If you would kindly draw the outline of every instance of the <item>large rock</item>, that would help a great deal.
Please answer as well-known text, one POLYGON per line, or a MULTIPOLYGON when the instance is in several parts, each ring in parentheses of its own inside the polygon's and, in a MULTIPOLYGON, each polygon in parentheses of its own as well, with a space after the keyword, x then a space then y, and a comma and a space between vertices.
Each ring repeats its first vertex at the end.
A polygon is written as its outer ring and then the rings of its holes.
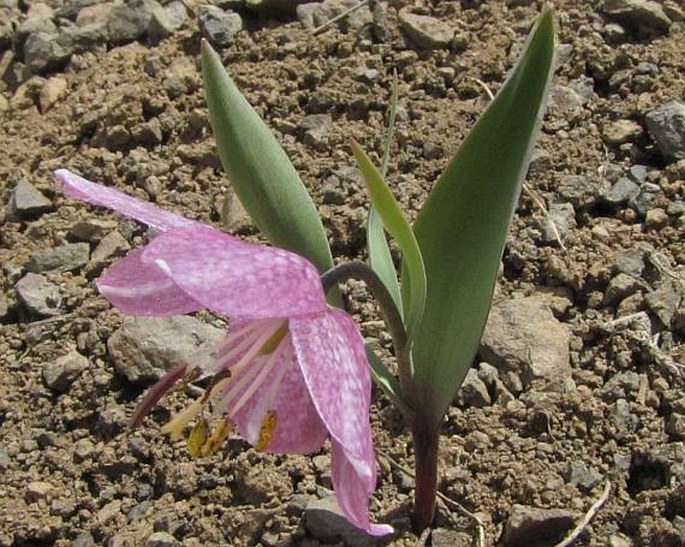
POLYGON ((73 244, 67 244, 51 249, 39 252, 33 255, 27 265, 27 270, 36 273, 51 271, 61 272, 77 270, 86 265, 89 259, 90 249, 88 243, 75 243, 73 244))
POLYGON ((604 0, 604 11, 611 17, 641 33, 646 34, 667 32, 672 22, 661 7, 660 3, 648 0, 604 0))
POLYGON ((217 342, 223 334, 222 330, 207 324, 194 317, 187 316, 159 317, 127 317, 121 327, 111 335, 107 343, 108 351, 114 361, 115 370, 133 382, 155 380, 171 368, 188 360, 201 346, 217 342))
POLYGON ((439 19, 424 15, 412 13, 408 8, 403 8, 399 14, 399 18, 401 26, 413 43, 420 48, 425 49, 435 49, 446 48, 454 37, 455 29, 445 22, 439 19))
POLYGON ((198 8, 198 17, 200 29, 203 35, 213 46, 224 47, 232 43, 237 33, 243 29, 243 22, 241 17, 236 13, 229 11, 225 11, 213 5, 203 5, 198 8))
POLYGON ((512 508, 510 515, 506 523, 502 538, 501 543, 508 546, 552 545, 561 540, 564 533, 570 529, 578 515, 573 512, 563 509, 543 509, 515 504, 512 508))
MULTIPOLYGON (((481 343, 480 353, 484 360, 495 366, 501 371, 510 371, 519 375, 525 387, 536 380, 541 380, 560 390, 572 389, 574 385, 571 376, 569 345, 571 336, 569 330, 555 318, 547 304, 541 299, 535 296, 501 302, 492 307, 481 343)), ((506 386, 512 389, 516 386, 506 386)))
POLYGON ((16 185, 11 194, 8 209, 10 220, 19 219, 34 218, 53 209, 52 202, 46 197, 29 182, 26 180, 20 180, 16 185))
POLYGON ((17 282, 15 286, 15 290, 20 300, 29 311, 40 316, 50 316, 57 315, 61 313, 60 309, 61 299, 59 287, 48 281, 44 276, 33 273, 27 273, 24 277, 17 282))
POLYGON ((668 159, 674 159, 679 160, 685 158, 685 104, 677 101, 672 101, 657 109, 646 114, 645 121, 650 133, 657 144, 662 154, 668 159))
POLYGON ((73 351, 53 361, 46 363, 43 368, 43 376, 46 384, 52 389, 59 391, 66 391, 68 388, 88 366, 88 359, 76 351, 73 351))

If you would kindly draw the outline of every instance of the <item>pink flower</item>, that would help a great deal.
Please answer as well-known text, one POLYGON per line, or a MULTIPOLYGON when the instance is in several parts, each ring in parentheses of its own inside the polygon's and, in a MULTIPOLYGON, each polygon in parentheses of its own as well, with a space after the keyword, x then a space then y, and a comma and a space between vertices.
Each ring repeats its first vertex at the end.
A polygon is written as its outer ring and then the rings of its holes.
POLYGON ((361 335, 352 319, 342 311, 328 306, 317 269, 307 260, 286 250, 243 242, 216 229, 137 200, 114 189, 95 184, 63 169, 55 173, 69 196, 109 208, 144 223, 160 233, 149 244, 114 264, 96 283, 101 293, 125 314, 165 316, 207 309, 231 319, 231 330, 206 359, 176 368, 151 389, 138 414, 139 419, 174 383, 184 377, 212 376, 207 392, 169 422, 164 429, 175 436, 207 406, 211 406, 217 426, 210 433, 203 418, 198 420, 189 438, 189 448, 199 455, 213 452, 234 423, 243 437, 260 451, 306 454, 318 450, 329 434, 332 442, 332 479, 338 504, 348 521, 376 536, 392 532, 391 526, 370 524, 367 499, 376 487, 376 469, 369 422, 371 379, 361 335))

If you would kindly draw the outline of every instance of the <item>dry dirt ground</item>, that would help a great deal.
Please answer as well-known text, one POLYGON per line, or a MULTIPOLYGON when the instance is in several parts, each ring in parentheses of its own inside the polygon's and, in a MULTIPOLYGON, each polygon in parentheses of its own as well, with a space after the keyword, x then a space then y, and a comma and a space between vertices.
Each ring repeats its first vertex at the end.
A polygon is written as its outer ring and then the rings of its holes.
MULTIPOLYGON (((200 37, 196 1, 188 1, 189 20, 156 45, 147 40, 90 46, 34 77, 23 72, 18 38, 1 53, 0 193, 4 204, 0 219, 0 545, 370 545, 312 505, 330 489, 329 448, 310 456, 271 456, 256 453, 237 437, 211 458, 195 460, 159 432, 160 425, 186 398, 181 392, 166 400, 138 430, 127 431, 127 420, 150 380, 131 381, 115 364, 107 343, 125 319, 96 292, 93 281, 109 263, 147 240, 142 226, 64 198, 50 173, 61 166, 252 239, 259 236, 233 199, 215 152, 197 69, 200 37), (10 203, 20 181, 31 182, 50 202, 34 211, 14 212, 10 203), (79 242, 86 243, 86 261, 50 263, 41 253, 79 242), (22 299, 20 281, 39 271, 37 304, 22 299), (108 246, 95 254, 99 241, 113 233, 108 246)), ((537 382, 493 382, 485 398, 461 397, 447 415, 442 436, 440 490, 481 519, 486 545, 502 543, 506 525, 522 531, 515 512, 529 510, 535 522, 522 543, 551 545, 562 538, 611 484, 608 498, 576 545, 685 545, 685 313, 683 305, 685 200, 685 161, 662 155, 645 123, 647 113, 670 102, 685 100, 685 35, 681 2, 666 3, 671 26, 653 31, 609 18, 599 1, 558 0, 560 55, 552 103, 543 125, 539 146, 506 248, 496 299, 500 302, 540 294, 571 334, 569 369, 575 388, 561 391, 537 382), (612 198, 607 189, 629 173, 640 196, 612 198), (538 202, 555 212, 563 246, 545 231, 545 214, 538 202), (556 531, 556 537, 541 538, 539 529, 556 531)), ((278 136, 315 199, 339 261, 364 257, 365 199, 346 140, 352 135, 377 159, 382 147, 391 73, 396 68, 400 83, 400 110, 388 181, 412 217, 488 99, 479 80, 497 92, 542 3, 533 1, 478 0, 447 2, 413 2, 393 0, 312 37, 293 13, 275 16, 242 12, 246 27, 220 52, 244 93, 278 136), (439 20, 456 32, 451 42, 426 50, 410 40, 397 19, 404 6, 439 20)), ((377 391, 372 416, 380 463, 379 486, 370 504, 375 520, 394 524, 398 534, 379 544, 415 545, 409 522, 412 482, 391 459, 411 470, 412 445, 398 411, 377 391)), ((479 534, 473 520, 449 504, 439 509, 432 545, 475 545, 479 534)), ((364 287, 351 283, 347 295, 366 336, 388 345, 364 287)), ((2 1, 19 24, 35 2, 2 1)), ((53 9, 73 4, 50 0, 53 9)))

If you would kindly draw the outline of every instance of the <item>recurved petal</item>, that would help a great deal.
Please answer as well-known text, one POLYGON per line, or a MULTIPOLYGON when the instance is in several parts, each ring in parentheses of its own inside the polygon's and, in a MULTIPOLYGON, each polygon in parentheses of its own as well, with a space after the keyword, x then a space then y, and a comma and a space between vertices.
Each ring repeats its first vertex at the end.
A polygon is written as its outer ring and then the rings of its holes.
MULTIPOLYGON (((227 409, 229 415, 237 424, 241 434, 252 446, 257 444, 264 419, 268 412, 272 412, 276 419, 272 437, 265 451, 272 453, 310 453, 319 450, 327 436, 327 431, 314 406, 296 362, 290 339, 286 337, 281 343, 274 357, 278 360, 272 372, 253 392, 239 411, 233 414, 227 409)), ((233 402, 238 401, 251 386, 242 390, 233 398, 233 402)), ((255 362, 252 366, 264 367, 267 357, 261 357, 261 362, 255 362)), ((239 375, 228 384, 227 390, 241 380, 239 375)))
POLYGON ((344 449, 337 441, 332 440, 332 480, 336 499, 342 512, 348 520, 371 535, 381 536, 393 533, 392 526, 387 525, 371 524, 368 507, 369 497, 375 488, 375 475, 371 481, 366 477, 359 475, 355 466, 350 462, 344 449))
POLYGON ((61 169, 54 172, 57 179, 61 182, 66 195, 100 206, 108 208, 139 221, 159 231, 165 231, 173 228, 193 226, 199 223, 155 206, 147 202, 137 199, 111 187, 104 186, 90 181, 66 169, 61 169))
POLYGON ((353 320, 342 311, 329 307, 325 313, 305 318, 294 318, 290 320, 290 329, 297 360, 315 406, 333 439, 341 445, 360 477, 365 477, 369 484, 374 482, 375 468, 369 419, 371 384, 369 368, 361 336, 353 320))
POLYGON ((317 270, 309 261, 293 253, 269 246, 250 244, 207 226, 199 225, 163 233, 154 239, 145 249, 142 259, 163 269, 172 280, 190 296, 211 310, 239 321, 272 318, 283 318, 320 312, 326 309, 325 298, 317 270))
POLYGON ((132 252, 126 257, 118 261, 105 272, 96 282, 99 290, 115 307, 127 314, 153 316, 167 316, 188 313, 204 307, 183 291, 157 266, 141 260, 145 248, 141 248, 132 252))

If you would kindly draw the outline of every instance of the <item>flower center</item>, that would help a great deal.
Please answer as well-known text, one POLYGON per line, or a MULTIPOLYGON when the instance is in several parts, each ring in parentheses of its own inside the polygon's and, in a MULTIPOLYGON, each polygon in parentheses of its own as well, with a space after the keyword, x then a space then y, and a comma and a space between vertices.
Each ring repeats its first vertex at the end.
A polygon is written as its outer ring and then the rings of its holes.
MULTIPOLYGON (((241 410, 251 403, 260 386, 265 386, 264 395, 268 401, 273 400, 285 373, 285 366, 279 366, 283 360, 283 342, 288 334, 288 321, 284 319, 255 321, 241 326, 227 336, 215 349, 213 361, 206 365, 202 363, 197 366, 214 371, 211 381, 203 396, 193 402, 163 426, 162 431, 175 439, 180 439, 187 424, 196 420, 187 439, 188 450, 192 456, 202 457, 214 454, 234 428, 233 421, 241 410), (203 415, 204 408, 211 402, 215 424, 211 429, 208 421, 203 415)), ((275 410, 270 409, 267 401, 267 410, 261 418, 261 425, 254 446, 257 451, 266 451, 273 440, 278 419, 275 410)), ((190 372, 197 372, 197 367, 190 372)))

